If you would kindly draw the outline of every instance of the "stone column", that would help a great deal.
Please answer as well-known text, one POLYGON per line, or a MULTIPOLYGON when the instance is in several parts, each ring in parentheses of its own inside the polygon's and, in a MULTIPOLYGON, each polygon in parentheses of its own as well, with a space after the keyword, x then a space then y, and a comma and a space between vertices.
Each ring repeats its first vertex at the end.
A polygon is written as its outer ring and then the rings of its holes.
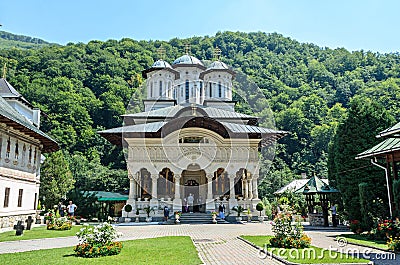
POLYGON ((234 187, 235 183, 234 181, 236 176, 235 174, 228 174, 229 179, 230 183, 230 190, 229 207, 229 212, 234 207, 238 205, 237 201, 235 197, 235 191, 234 187))
POLYGON ((253 185, 252 183, 253 193, 253 199, 259 199, 258 196, 258 185, 257 185, 259 175, 258 177, 258 175, 254 175, 252 179, 253 185))
POLYGON ((180 181, 181 175, 177 174, 174 174, 175 184, 175 193, 173 203, 173 211, 181 211, 182 209, 182 200, 180 196, 180 181))
POLYGON ((207 191, 207 200, 211 200, 213 199, 212 188, 212 180, 213 176, 211 174, 207 174, 207 188, 208 186, 207 191))
POLYGON ((211 173, 207 173, 206 178, 207 176, 207 194, 206 207, 206 211, 209 212, 214 211, 215 209, 215 204, 213 199, 212 188, 212 184, 213 174, 211 173))
POLYGON ((247 200, 249 196, 248 190, 248 186, 247 177, 243 180, 243 186, 244 192, 243 196, 244 194, 244 200, 247 200))
POLYGON ((150 201, 150 205, 151 207, 158 206, 158 205, 157 182, 158 182, 157 180, 159 176, 158 173, 152 173, 151 176, 152 182, 151 195, 152 197, 150 201))
POLYGON ((136 190, 136 182, 133 175, 129 174, 128 173, 128 177, 130 182, 130 186, 128 199, 126 203, 131 205, 133 209, 132 211, 128 213, 124 211, 122 213, 122 217, 132 217, 135 209, 136 203, 135 204, 136 190))
POLYGON ((248 179, 247 182, 248 182, 247 186, 248 184, 248 199, 251 200, 253 199, 253 192, 252 183, 252 179, 248 179))

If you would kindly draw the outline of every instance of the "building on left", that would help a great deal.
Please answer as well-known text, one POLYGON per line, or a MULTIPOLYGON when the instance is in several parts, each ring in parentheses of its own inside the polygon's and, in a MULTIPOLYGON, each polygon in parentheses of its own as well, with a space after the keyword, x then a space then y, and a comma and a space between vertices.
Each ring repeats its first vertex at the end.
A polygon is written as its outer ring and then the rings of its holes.
POLYGON ((10 227, 18 220, 25 221, 29 215, 35 218, 36 209, 38 204, 40 180, 40 166, 42 158, 42 153, 57 151, 59 147, 55 140, 40 130, 40 110, 34 107, 12 86, 4 78, 0 78, 0 228, 10 227))

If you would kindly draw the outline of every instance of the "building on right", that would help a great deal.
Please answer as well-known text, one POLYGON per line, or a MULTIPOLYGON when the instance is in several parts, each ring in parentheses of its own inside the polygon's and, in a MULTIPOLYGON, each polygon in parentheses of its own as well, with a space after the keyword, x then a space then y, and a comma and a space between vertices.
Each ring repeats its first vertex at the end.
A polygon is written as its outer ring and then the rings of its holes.
POLYGON ((370 159, 371 163, 376 166, 384 170, 385 174, 388 196, 390 214, 392 218, 394 212, 400 209, 400 182, 399 178, 400 150, 400 122, 393 126, 381 132, 377 136, 377 138, 381 138, 385 139, 385 140, 371 148, 357 155, 355 159, 370 159))

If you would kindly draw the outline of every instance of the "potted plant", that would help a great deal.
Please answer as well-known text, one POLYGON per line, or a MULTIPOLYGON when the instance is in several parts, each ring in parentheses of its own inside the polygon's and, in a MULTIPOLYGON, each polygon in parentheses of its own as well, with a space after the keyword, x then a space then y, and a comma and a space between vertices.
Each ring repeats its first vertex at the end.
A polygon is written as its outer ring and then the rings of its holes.
POLYGON ((240 215, 246 210, 241 206, 236 206, 238 207, 233 207, 232 210, 238 213, 237 214, 236 220, 237 222, 241 222, 242 220, 241 216, 240 215))
POLYGON ((216 218, 217 216, 217 212, 213 211, 211 213, 212 217, 212 221, 215 225, 217 222, 216 218))
POLYGON ((265 221, 264 220, 264 216, 262 216, 262 211, 264 210, 265 206, 264 206, 263 202, 259 202, 256 206, 256 210, 260 212, 260 216, 259 214, 258 219, 261 222, 265 221))
POLYGON ((135 214, 136 220, 134 221, 138 223, 139 222, 140 212, 141 209, 137 207, 136 210, 135 214))
POLYGON ((147 215, 146 222, 151 222, 152 220, 152 218, 150 216, 151 211, 155 211, 154 210, 152 207, 148 206, 144 208, 143 208, 147 215))
MULTIPOLYGON (((131 212, 133 208, 132 205, 128 204, 127 203, 124 207, 124 211, 127 212, 127 217, 128 217, 130 212, 131 212)), ((130 218, 126 218, 125 221, 126 222, 130 222, 130 218)))
POLYGON ((248 222, 251 222, 252 220, 252 213, 250 209, 247 209, 247 212, 248 222))
POLYGON ((176 211, 174 212, 175 218, 175 223, 180 223, 180 219, 179 221, 181 214, 181 212, 180 211, 176 211))

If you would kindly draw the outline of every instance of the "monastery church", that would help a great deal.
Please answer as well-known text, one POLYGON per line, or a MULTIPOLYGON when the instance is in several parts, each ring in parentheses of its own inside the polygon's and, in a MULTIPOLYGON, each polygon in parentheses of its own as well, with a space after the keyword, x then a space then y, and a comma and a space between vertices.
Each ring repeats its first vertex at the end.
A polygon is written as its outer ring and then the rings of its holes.
POLYGON ((258 152, 262 145, 269 145, 287 133, 257 126, 259 118, 234 111, 235 103, 232 99, 232 83, 236 73, 218 59, 213 62, 207 67, 198 59, 186 53, 171 64, 161 59, 157 60, 152 66, 141 73, 146 80, 147 97, 144 101, 144 112, 124 115, 124 126, 99 132, 104 137, 113 144, 125 147, 130 183, 129 198, 127 202, 134 208, 154 207, 158 215, 162 216, 162 209, 166 205, 175 211, 184 211, 190 195, 193 205, 190 211, 199 212, 209 212, 218 209, 218 204, 223 203, 228 211, 239 205, 254 211, 256 204, 260 201, 258 196, 259 162, 258 152))

